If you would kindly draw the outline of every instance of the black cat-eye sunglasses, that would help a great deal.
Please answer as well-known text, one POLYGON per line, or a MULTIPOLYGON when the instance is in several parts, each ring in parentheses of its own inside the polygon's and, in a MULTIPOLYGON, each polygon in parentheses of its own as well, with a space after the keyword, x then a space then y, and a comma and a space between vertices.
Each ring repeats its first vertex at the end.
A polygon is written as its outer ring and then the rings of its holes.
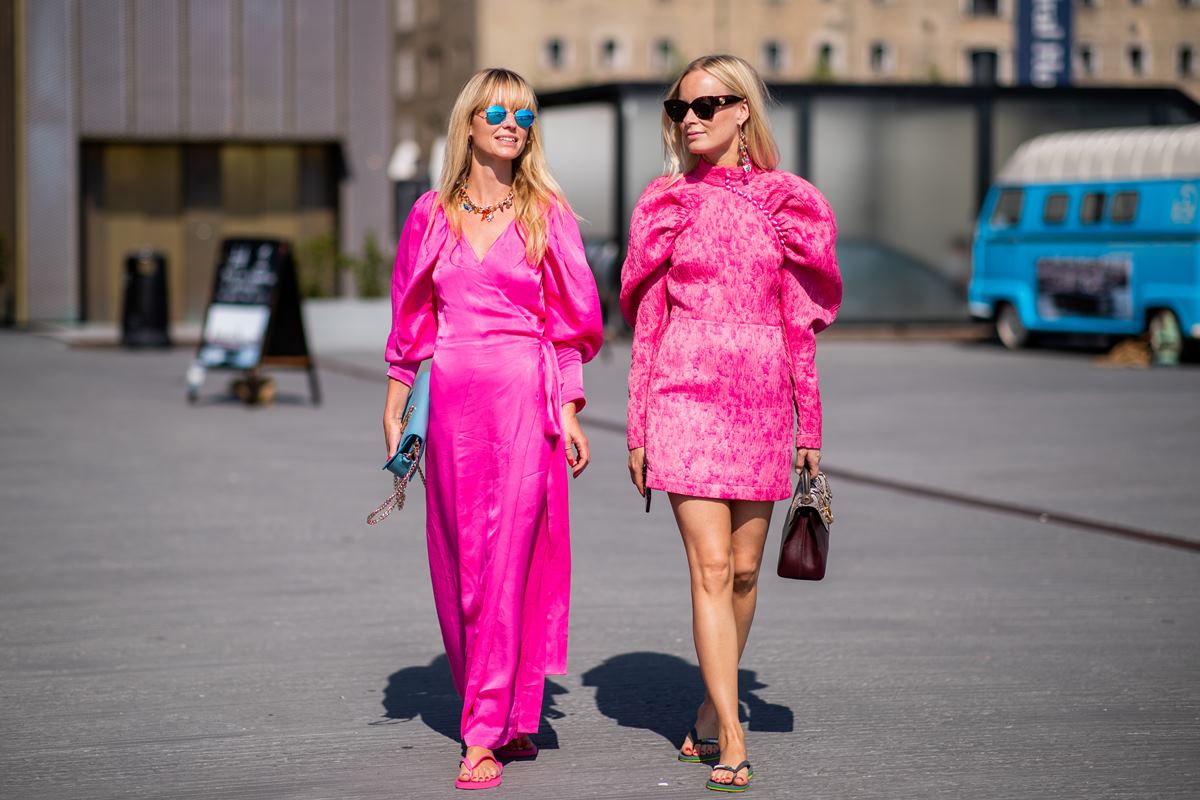
POLYGON ((725 95, 723 96, 704 96, 696 98, 689 103, 679 99, 669 99, 664 102, 664 108, 668 118, 677 123, 682 122, 686 116, 689 109, 693 110, 699 120, 708 121, 713 119, 715 113, 718 108, 735 104, 745 99, 735 95, 725 95))

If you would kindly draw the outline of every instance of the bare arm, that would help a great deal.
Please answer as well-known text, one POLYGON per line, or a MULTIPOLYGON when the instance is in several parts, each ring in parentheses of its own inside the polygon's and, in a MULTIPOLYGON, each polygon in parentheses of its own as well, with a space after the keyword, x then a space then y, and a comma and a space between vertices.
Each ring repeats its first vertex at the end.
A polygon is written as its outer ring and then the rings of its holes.
POLYGON ((411 387, 396 379, 389 378, 383 418, 383 423, 386 451, 386 455, 389 459, 397 450, 403 430, 403 415, 411 387))

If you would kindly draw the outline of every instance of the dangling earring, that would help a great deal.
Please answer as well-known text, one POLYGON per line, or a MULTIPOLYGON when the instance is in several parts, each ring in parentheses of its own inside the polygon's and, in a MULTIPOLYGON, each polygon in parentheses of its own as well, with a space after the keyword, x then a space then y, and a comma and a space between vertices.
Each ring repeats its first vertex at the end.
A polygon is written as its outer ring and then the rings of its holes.
POLYGON ((746 134, 743 128, 739 125, 739 155, 737 164, 747 174, 751 172, 752 164, 748 150, 746 134))

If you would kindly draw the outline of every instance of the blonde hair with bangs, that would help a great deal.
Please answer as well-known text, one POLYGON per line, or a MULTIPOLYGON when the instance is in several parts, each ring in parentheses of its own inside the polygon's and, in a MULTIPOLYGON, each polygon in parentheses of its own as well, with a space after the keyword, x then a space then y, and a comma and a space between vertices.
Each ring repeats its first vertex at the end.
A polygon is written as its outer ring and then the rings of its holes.
MULTIPOLYGON (((469 79, 461 91, 451 112, 443 164, 438 190, 438 199, 454 234, 461 236, 462 210, 456 188, 469 177, 472 162, 469 135, 473 116, 496 101, 513 111, 525 108, 537 111, 536 97, 531 87, 519 74, 507 69, 493 68, 479 71, 469 79)), ((564 203, 562 191, 548 169, 539 130, 540 122, 536 122, 526 130, 527 138, 523 151, 513 161, 513 190, 515 217, 526 246, 526 255, 531 264, 540 264, 547 246, 546 211, 552 203, 564 203)))
MULTIPOLYGON (((766 110, 771 98, 763 81, 755 69, 743 59, 736 56, 720 54, 699 57, 688 64, 671 86, 666 99, 678 99, 682 81, 689 74, 698 70, 706 72, 728 87, 732 93, 744 98, 750 114, 743 125, 751 162, 762 170, 774 170, 780 161, 779 149, 769 126, 766 110)), ((681 175, 691 171, 699 161, 699 156, 689 152, 681 125, 670 120, 664 111, 662 115, 662 133, 668 165, 668 175, 681 175)))

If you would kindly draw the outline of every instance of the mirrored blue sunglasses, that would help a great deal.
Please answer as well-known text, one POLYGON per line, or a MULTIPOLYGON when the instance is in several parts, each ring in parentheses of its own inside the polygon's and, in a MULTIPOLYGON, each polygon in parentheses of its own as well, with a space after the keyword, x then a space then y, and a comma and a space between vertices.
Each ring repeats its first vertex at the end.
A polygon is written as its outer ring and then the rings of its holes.
MULTIPOLYGON (((484 115, 488 123, 494 125, 501 124, 508 116, 509 110, 499 105, 493 105, 488 107, 484 111, 484 115)), ((528 129, 534 123, 536 116, 532 110, 528 109, 520 109, 512 112, 516 123, 521 129, 528 129)))

